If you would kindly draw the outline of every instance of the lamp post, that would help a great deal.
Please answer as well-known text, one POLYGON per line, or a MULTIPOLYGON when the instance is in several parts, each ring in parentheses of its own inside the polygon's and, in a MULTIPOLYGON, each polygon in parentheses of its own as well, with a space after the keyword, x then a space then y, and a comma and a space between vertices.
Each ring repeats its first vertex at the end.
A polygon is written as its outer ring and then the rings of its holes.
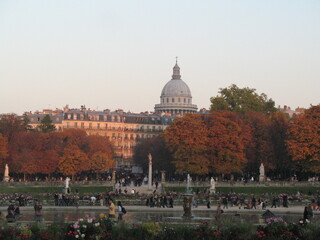
POLYGON ((149 169, 148 184, 148 189, 152 189, 152 157, 151 153, 148 154, 149 164, 149 169))

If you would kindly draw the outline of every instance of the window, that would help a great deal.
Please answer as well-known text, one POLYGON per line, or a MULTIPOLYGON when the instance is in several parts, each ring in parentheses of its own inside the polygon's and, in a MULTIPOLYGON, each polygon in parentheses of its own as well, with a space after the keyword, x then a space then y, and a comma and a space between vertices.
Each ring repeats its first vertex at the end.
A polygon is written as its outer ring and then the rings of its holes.
POLYGON ((89 129, 92 129, 92 123, 89 123, 89 129))
POLYGON ((179 97, 178 100, 179 103, 181 101, 179 97))
POLYGON ((81 128, 84 128, 84 124, 85 123, 81 122, 81 128))
POLYGON ((172 99, 172 103, 174 103, 175 102, 173 97, 172 99))
POLYGON ((74 122, 74 128, 77 128, 78 124, 77 126, 77 122, 74 122))
POLYGON ((70 126, 70 123, 68 121, 67 123, 67 128, 71 127, 70 126))
POLYGON ((167 98, 167 104, 169 102, 169 98, 167 98))
POLYGON ((100 123, 97 123, 97 129, 100 129, 100 123))
POLYGON ((190 103, 190 99, 188 99, 188 103, 190 103))
POLYGON ((184 103, 186 103, 186 99, 184 97, 184 103))

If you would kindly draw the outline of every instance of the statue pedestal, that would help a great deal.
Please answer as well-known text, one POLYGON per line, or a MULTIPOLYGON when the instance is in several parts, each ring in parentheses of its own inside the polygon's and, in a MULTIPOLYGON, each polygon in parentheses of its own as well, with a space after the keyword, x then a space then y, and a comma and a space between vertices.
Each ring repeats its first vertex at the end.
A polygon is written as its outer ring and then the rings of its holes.
POLYGON ((9 182, 10 179, 9 176, 4 176, 3 181, 5 182, 9 182))
POLYGON ((183 202, 184 200, 183 206, 184 212, 183 217, 186 218, 191 218, 193 217, 191 213, 192 202, 193 194, 188 194, 188 193, 183 195, 184 197, 183 202))
POLYGON ((265 176, 264 175, 260 175, 259 178, 259 182, 265 182, 265 176))
POLYGON ((210 189, 210 193, 213 194, 217 193, 216 192, 216 189, 211 187, 210 189))

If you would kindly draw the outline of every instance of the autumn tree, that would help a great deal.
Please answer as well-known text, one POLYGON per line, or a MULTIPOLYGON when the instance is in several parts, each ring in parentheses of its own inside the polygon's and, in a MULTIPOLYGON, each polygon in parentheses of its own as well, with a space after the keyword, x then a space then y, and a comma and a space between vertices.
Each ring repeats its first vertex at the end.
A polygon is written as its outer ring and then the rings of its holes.
POLYGON ((280 111, 275 111, 271 116, 271 123, 270 132, 272 141, 273 153, 273 157, 272 164, 274 167, 273 171, 268 174, 274 178, 278 178, 283 179, 291 177, 292 163, 291 157, 288 154, 286 145, 287 133, 289 125, 289 120, 286 115, 286 114, 280 111))
POLYGON ((295 165, 295 170, 298 172, 307 172, 320 173, 320 105, 316 105, 318 106, 313 106, 305 111, 304 115, 299 115, 294 118, 292 123, 289 124, 288 134, 288 138, 286 142, 289 154, 291 155, 295 165))
POLYGON ((95 172, 104 172, 114 167, 115 165, 115 161, 110 154, 109 154, 105 152, 97 151, 99 152, 95 152, 90 158, 90 162, 89 169, 94 171, 95 172))
POLYGON ((245 115, 244 120, 246 124, 250 127, 251 131, 251 141, 246 144, 246 156, 248 160, 247 171, 252 175, 259 175, 259 167, 262 162, 267 170, 272 169, 275 167, 273 163, 274 151, 272 142, 271 129, 271 122, 269 118, 265 114, 257 112, 250 112, 245 115))
POLYGON ((88 151, 87 140, 86 142, 87 135, 85 131, 80 129, 66 129, 61 133, 63 140, 62 139, 64 146, 68 146, 72 145, 79 146, 77 147, 84 151, 88 151))
POLYGON ((7 138, 9 145, 14 135, 24 130, 22 123, 22 121, 14 114, 8 114, 6 115, 1 115, 0 118, 0 132, 3 136, 7 138))
POLYGON ((218 111, 206 116, 205 124, 208 130, 208 142, 207 146, 208 157, 212 163, 210 165, 212 169, 211 172, 223 174, 242 173, 243 170, 247 161, 245 154, 245 149, 244 142, 245 133, 241 127, 241 120, 237 117, 235 113, 224 111, 218 111))
POLYGON ((167 146, 163 135, 160 135, 152 138, 141 139, 135 147, 134 150, 133 161, 134 159, 135 164, 140 165, 146 173, 148 169, 148 154, 150 153, 152 154, 153 168, 154 169, 159 171, 164 170, 169 174, 173 174, 175 169, 173 162, 172 156, 167 146))
POLYGON ((82 172, 83 171, 88 170, 89 166, 88 159, 87 155, 76 146, 72 145, 64 149, 64 155, 60 157, 58 165, 59 169, 59 171, 65 175, 73 176, 72 177, 73 180, 75 175, 82 172))
POLYGON ((174 160, 175 167, 178 173, 203 174, 209 173, 209 161, 206 154, 207 146, 207 130, 202 115, 196 114, 188 114, 181 118, 176 119, 171 126, 168 127, 164 133, 165 138, 169 149, 172 153, 174 160))
POLYGON ((218 95, 210 99, 211 103, 210 110, 213 111, 221 110, 225 110, 244 113, 253 111, 258 112, 268 113, 273 112, 276 110, 274 101, 272 99, 268 99, 267 95, 263 93, 259 95, 256 93, 256 89, 244 88, 240 88, 234 84, 227 88, 221 88, 218 95))
POLYGON ((8 155, 8 143, 6 138, 0 133, 0 167, 2 164, 4 159, 6 159, 8 155))
POLYGON ((41 121, 40 125, 39 126, 40 131, 44 133, 46 133, 56 131, 56 127, 55 126, 52 122, 51 117, 47 114, 41 121))

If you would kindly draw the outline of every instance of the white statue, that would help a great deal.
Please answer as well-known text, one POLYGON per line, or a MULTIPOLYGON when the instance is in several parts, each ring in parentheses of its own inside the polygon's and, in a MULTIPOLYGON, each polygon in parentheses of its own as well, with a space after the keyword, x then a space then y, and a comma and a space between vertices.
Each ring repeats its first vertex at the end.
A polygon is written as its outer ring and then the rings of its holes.
POLYGON ((211 177, 210 182, 210 186, 211 184, 210 189, 210 193, 215 193, 215 181, 213 177, 211 177))
POLYGON ((259 176, 259 182, 264 182, 265 180, 265 171, 263 163, 261 163, 259 170, 260 175, 259 176))
POLYGON ((9 180, 9 168, 7 163, 5 166, 5 169, 3 181, 8 182, 9 180))
POLYGON ((148 188, 149 190, 152 189, 152 156, 150 152, 148 155, 149 163, 149 167, 148 182, 148 188))
POLYGON ((260 167, 259 171, 260 169, 260 176, 265 176, 265 171, 263 163, 261 163, 260 167))
POLYGON ((69 187, 70 178, 68 176, 65 181, 65 188, 68 189, 69 187))

